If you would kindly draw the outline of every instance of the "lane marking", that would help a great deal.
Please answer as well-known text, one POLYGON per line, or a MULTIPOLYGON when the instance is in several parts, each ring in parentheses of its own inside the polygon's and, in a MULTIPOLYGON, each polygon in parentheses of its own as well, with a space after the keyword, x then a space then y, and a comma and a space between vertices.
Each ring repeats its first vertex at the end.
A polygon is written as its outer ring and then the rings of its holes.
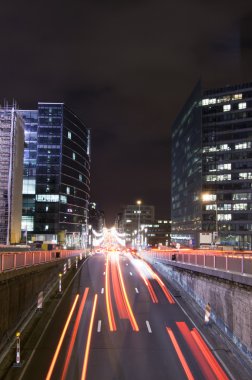
POLYGON ((98 322, 97 328, 97 332, 101 332, 101 325, 102 321, 100 319, 98 322))
POLYGON ((139 293, 139 291, 136 287, 135 289, 136 293, 139 293))
POLYGON ((62 344, 68 328, 70 322, 74 311, 79 297, 79 294, 77 294, 75 298, 71 309, 64 327, 60 337, 60 339, 56 348, 52 361, 47 374, 46 379, 46 380, 50 380, 59 354, 62 344))
POLYGON ((94 299, 91 317, 89 325, 88 334, 85 352, 82 370, 81 379, 82 380, 86 380, 87 374, 87 370, 89 357, 91 341, 93 326, 93 325, 95 314, 97 304, 97 300, 98 296, 99 295, 95 294, 94 299))
POLYGON ((149 333, 152 333, 152 331, 149 321, 146 321, 147 328, 149 333))
POLYGON ((104 292, 104 288, 101 289, 101 294, 105 293, 104 292))
POLYGON ((133 275, 131 271, 130 273, 131 277, 133 275))

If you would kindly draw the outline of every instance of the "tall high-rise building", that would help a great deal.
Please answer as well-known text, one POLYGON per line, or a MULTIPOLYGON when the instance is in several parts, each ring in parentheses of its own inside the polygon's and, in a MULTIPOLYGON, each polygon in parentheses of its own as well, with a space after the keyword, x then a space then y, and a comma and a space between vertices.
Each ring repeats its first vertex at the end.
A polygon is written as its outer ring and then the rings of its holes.
POLYGON ((211 242, 245 249, 251 248, 252 238, 252 110, 252 83, 241 84, 203 91, 199 82, 174 123, 172 130, 172 238, 183 243, 199 245, 208 233, 211 237, 211 242))
POLYGON ((25 122, 25 140, 24 163, 23 192, 23 204, 22 225, 23 235, 34 241, 48 241, 71 246, 81 246, 85 244, 88 226, 88 209, 90 193, 90 131, 80 119, 63 103, 47 103, 39 102, 37 110, 24 110, 20 111, 25 122))
POLYGON ((24 139, 23 121, 14 106, 12 107, 4 106, 6 107, 0 108, 0 244, 20 243, 21 234, 21 222, 22 200, 22 181, 23 161, 24 139))

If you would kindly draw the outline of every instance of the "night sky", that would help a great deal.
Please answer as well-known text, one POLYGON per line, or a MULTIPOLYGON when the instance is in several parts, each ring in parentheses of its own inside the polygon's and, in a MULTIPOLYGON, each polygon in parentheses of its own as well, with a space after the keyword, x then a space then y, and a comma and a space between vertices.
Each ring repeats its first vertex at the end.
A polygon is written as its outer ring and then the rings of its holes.
POLYGON ((169 218, 170 206, 170 128, 176 116, 197 81, 201 78, 205 88, 218 87, 241 82, 252 81, 252 0, 179 0, 175 2, 166 0, 114 0, 30 1, 5 1, 1 1, 0 20, 1 39, 0 68, 0 102, 16 100, 21 108, 35 108, 38 101, 63 101, 92 129, 91 200, 96 201, 105 212, 107 224, 111 224, 122 205, 133 204, 139 197, 144 203, 156 205, 156 217, 169 218))

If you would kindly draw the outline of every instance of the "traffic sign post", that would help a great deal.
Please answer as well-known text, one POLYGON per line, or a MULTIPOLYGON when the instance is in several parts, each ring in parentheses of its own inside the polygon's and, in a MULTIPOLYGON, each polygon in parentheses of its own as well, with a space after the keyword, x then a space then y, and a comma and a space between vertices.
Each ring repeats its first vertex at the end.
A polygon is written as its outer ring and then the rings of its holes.
POLYGON ((21 367, 22 365, 21 361, 20 344, 20 332, 16 332, 16 359, 14 365, 13 363, 13 367, 21 367))
POLYGON ((38 295, 37 310, 40 311, 42 310, 43 306, 43 291, 41 291, 38 295))
POLYGON ((60 295, 62 291, 62 275, 63 274, 59 273, 59 291, 60 295))
POLYGON ((210 304, 208 302, 205 308, 205 316, 204 321, 206 325, 208 325, 210 320, 211 308, 210 304))

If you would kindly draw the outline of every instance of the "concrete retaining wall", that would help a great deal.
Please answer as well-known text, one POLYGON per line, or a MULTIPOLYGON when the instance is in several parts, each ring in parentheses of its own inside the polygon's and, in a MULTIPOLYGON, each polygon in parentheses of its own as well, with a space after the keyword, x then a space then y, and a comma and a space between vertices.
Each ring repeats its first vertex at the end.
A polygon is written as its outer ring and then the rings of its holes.
POLYGON ((58 274, 62 268, 62 263, 55 264, 47 264, 31 269, 16 271, 14 276, 8 278, 2 277, 0 279, 0 340, 5 339, 8 334, 12 334, 17 325, 18 325, 31 309, 37 302, 39 292, 46 289, 58 278, 58 274))
POLYGON ((191 271, 189 271, 153 261, 152 263, 161 274, 168 279, 174 281, 182 287, 197 303, 204 311, 207 303, 211 304, 211 318, 228 337, 252 360, 252 287, 241 285, 237 283, 217 278, 217 277, 205 275, 191 271))

